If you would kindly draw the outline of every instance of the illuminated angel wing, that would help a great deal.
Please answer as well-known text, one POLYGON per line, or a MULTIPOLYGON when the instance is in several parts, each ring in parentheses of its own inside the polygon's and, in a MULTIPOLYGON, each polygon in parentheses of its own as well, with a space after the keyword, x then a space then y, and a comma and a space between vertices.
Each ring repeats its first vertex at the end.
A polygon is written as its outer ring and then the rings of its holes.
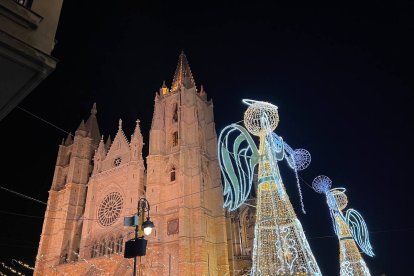
POLYGON ((354 239, 363 252, 372 257, 374 256, 373 250, 369 240, 369 233, 365 222, 363 218, 356 210, 352 209, 348 209, 346 212, 346 222, 351 230, 354 239))
POLYGON ((250 193, 253 181, 254 169, 258 162, 259 158, 259 154, 256 145, 247 130, 242 126, 235 124, 231 124, 223 129, 220 134, 218 143, 218 154, 220 167, 224 181, 224 207, 232 211, 238 208, 248 197, 250 193))

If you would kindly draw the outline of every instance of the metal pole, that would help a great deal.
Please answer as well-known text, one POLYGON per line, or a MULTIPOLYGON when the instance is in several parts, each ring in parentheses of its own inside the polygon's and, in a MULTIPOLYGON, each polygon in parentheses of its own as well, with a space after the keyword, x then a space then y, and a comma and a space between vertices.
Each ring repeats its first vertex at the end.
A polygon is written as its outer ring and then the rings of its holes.
MULTIPOLYGON (((137 256, 134 256, 134 263, 133 276, 136 276, 136 268, 137 256)), ((135 227, 135 241, 138 237, 139 225, 139 222, 135 227)), ((139 218, 139 207, 140 199, 138 202, 137 209, 137 214, 139 218)))
MULTIPOLYGON (((138 200, 137 209, 138 223, 135 228, 135 240, 138 238, 139 228, 142 224, 142 221, 140 220, 143 220, 145 216, 145 212, 146 210, 148 212, 147 216, 149 219, 149 213, 150 207, 148 202, 145 198, 141 198, 138 200), (140 212, 140 206, 141 208, 141 215, 140 212)), ((134 259, 134 263, 133 276, 136 276, 136 268, 137 256, 135 256, 134 259)), ((145 237, 143 233, 141 238, 145 237)))
POLYGON ((170 276, 171 274, 171 254, 169 254, 169 274, 168 275, 170 276))

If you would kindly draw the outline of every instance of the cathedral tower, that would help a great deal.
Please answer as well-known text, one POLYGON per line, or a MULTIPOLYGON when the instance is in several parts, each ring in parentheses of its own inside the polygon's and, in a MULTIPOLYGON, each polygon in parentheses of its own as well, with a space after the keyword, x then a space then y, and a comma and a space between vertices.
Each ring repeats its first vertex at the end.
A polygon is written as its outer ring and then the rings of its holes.
POLYGON ((146 193, 147 199, 151 205, 151 217, 156 227, 149 239, 150 248, 147 252, 149 258, 156 256, 157 262, 153 267, 158 266, 161 274, 175 271, 173 275, 224 275, 229 272, 225 221, 221 181, 217 158, 217 141, 213 113, 213 102, 209 101, 203 87, 198 91, 185 55, 182 51, 170 90, 164 83, 155 97, 154 113, 150 132, 149 153, 147 160, 147 180, 146 193))
POLYGON ((98 145, 100 134, 96 117, 96 105, 94 104, 89 118, 86 123, 81 122, 73 138, 70 133, 67 138, 59 147, 52 186, 49 192, 49 196, 38 252, 34 274, 37 275, 45 275, 47 270, 50 266, 54 266, 72 261, 77 259, 75 252, 78 253, 80 249, 80 241, 82 226, 82 220, 80 220, 84 210, 88 179, 92 169, 92 157, 94 152, 98 145))

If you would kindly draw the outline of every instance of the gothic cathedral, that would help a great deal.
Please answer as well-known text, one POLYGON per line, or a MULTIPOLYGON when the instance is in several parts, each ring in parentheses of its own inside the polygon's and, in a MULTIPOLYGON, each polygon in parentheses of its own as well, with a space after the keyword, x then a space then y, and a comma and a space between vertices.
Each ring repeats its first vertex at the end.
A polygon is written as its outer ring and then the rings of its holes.
POLYGON ((125 134, 120 119, 117 133, 113 140, 109 136, 105 143, 98 127, 96 105, 93 105, 90 116, 86 122, 82 121, 74 135, 70 135, 60 144, 38 251, 34 275, 132 275, 132 260, 123 258, 124 242, 134 237, 134 228, 123 226, 123 218, 135 214, 139 198, 146 198, 151 205, 150 216, 156 227, 148 238, 147 254, 138 261, 137 275, 240 275, 250 268, 255 213, 248 205, 238 212, 228 214, 223 208, 223 195, 220 172, 217 159, 217 138, 214 121, 213 104, 202 87, 197 88, 185 55, 181 54, 170 90, 164 83, 155 96, 154 112, 149 137, 149 152, 145 168, 142 150, 144 144, 138 120, 134 131, 129 140, 125 134))

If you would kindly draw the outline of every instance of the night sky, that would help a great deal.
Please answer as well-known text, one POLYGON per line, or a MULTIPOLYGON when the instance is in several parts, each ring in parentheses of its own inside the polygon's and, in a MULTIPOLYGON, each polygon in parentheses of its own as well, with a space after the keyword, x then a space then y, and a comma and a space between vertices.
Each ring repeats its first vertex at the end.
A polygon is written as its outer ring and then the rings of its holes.
MULTIPOLYGON (((193 6, 172 1, 169 5, 149 1, 111 1, 111 6, 103 2, 70 0, 64 3, 56 37, 57 43, 52 55, 59 60, 56 70, 27 97, 18 106, 73 134, 82 119, 87 119, 93 102, 97 102, 98 120, 102 134, 115 136, 119 118, 123 119, 124 130, 128 137, 132 134, 136 118, 140 119, 145 142, 144 157, 148 151, 148 135, 152 117, 154 96, 164 80, 170 86, 181 49, 186 53, 197 87, 201 84, 213 100, 217 133, 227 124, 241 120, 246 106, 240 102, 244 97, 272 102, 279 107, 280 122, 276 131, 294 148, 307 148, 312 155, 312 164, 300 175, 309 185, 317 175, 324 174, 332 178, 334 187, 346 187, 350 207, 359 210, 367 222, 376 257, 363 256, 373 275, 402 275, 411 271, 414 243, 412 168, 414 152, 411 144, 414 138, 412 117, 414 85, 413 70, 414 28, 413 5, 356 7, 348 9, 288 9, 252 1, 247 6, 234 1, 222 1, 219 5, 193 6)), ((2 148, 1 185, 43 201, 47 201, 59 144, 67 134, 18 109, 14 109, 0 124, 0 144, 2 148)), ((41 231, 45 206, 0 190, 0 260, 9 263, 12 257, 33 265, 41 231), (4 213, 4 211, 33 216, 23 217, 4 213)), ((314 254, 324 275, 339 275, 338 242, 334 234, 325 198, 301 183, 307 215, 300 214, 300 203, 292 170, 282 165, 282 173, 290 198, 301 221, 314 254)))

